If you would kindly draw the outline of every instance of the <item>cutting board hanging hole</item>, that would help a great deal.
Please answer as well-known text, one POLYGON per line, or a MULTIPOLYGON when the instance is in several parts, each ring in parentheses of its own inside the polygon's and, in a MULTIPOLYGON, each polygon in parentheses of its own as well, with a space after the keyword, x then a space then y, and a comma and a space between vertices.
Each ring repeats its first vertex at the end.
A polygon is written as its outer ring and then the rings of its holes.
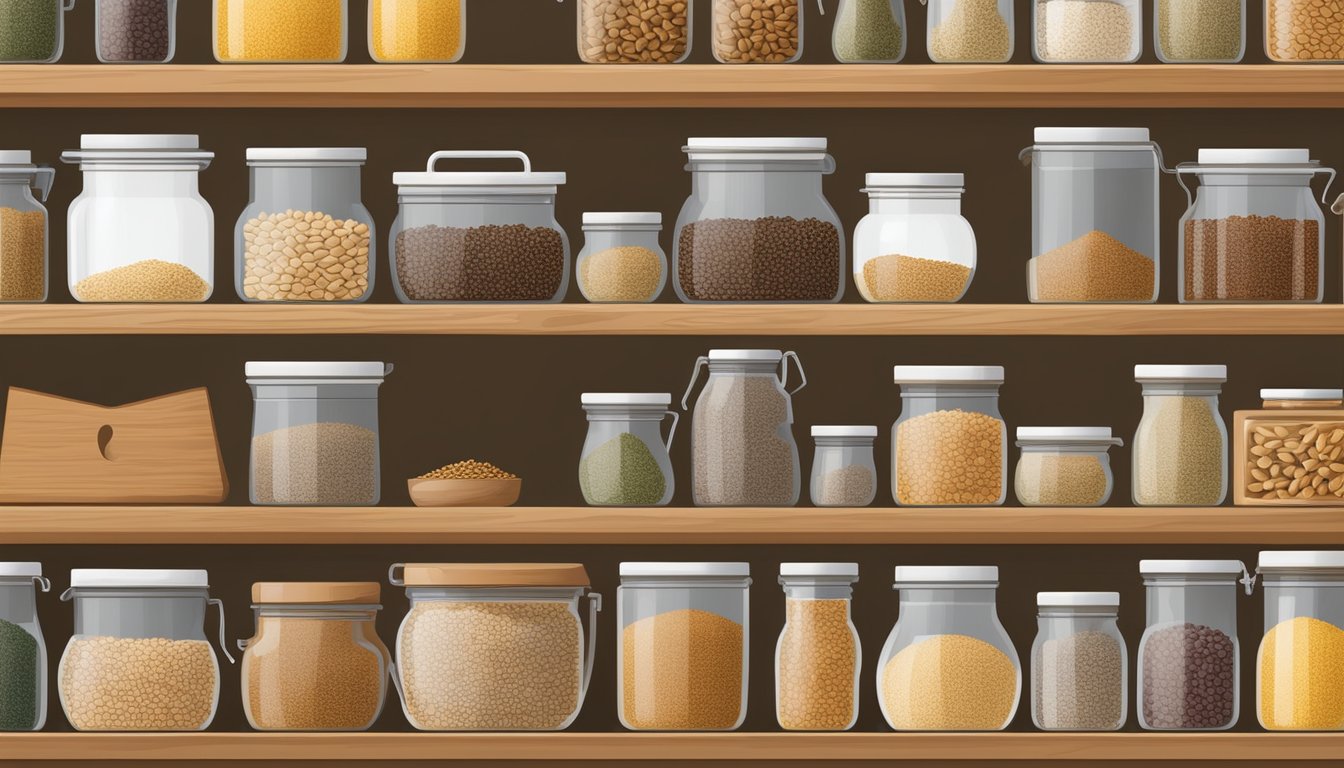
POLYGON ((100 453, 105 460, 114 461, 115 457, 113 450, 110 445, 113 437, 113 428, 109 425, 103 425, 99 430, 97 438, 100 453))

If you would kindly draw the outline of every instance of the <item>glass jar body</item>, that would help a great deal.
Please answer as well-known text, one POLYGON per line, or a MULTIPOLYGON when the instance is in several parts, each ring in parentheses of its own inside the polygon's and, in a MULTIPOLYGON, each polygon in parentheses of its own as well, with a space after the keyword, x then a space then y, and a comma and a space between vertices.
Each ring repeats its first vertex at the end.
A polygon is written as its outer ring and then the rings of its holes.
POLYGON ((30 176, 0 176, 0 302, 41 302, 47 299, 49 282, 49 218, 46 208, 32 195, 30 176))
POLYGON ((1007 497, 1007 430, 999 410, 999 384, 958 384, 901 384, 902 411, 892 430, 892 491, 895 502, 902 506, 970 506, 1001 505, 1007 497), (965 451, 967 445, 979 446, 975 451, 965 451))
POLYGON ((1173 578, 1147 581, 1147 626, 1138 647, 1139 726, 1148 730, 1227 730, 1237 723, 1239 708, 1239 646, 1236 629, 1236 584, 1173 578))
POLYGON ((1217 506, 1225 500, 1227 488, 1227 427, 1219 411, 1219 389, 1206 384, 1190 385, 1144 383, 1143 388, 1143 413, 1132 444, 1133 503, 1143 506, 1217 506))
POLYGON ((175 56, 177 0, 96 0, 95 33, 97 58, 104 63, 140 63, 149 64, 170 62, 175 56))
POLYGON ((1033 0, 1033 57, 1039 63, 1135 63, 1142 54, 1143 6, 1138 0, 1033 0))
POLYGON ((1282 404, 1266 401, 1262 410, 1235 411, 1234 416, 1233 439, 1233 498, 1236 505, 1303 505, 1316 506, 1344 504, 1344 481, 1334 467, 1344 455, 1344 409, 1339 401, 1294 401, 1282 404))
POLYGON ((1302 574, 1289 575, 1264 574, 1264 635, 1257 654, 1257 712, 1260 725, 1267 730, 1302 731, 1344 731, 1344 666, 1339 663, 1344 657, 1344 580, 1337 574, 1302 574))
POLYGON ((860 640, 852 619, 852 587, 798 582, 781 576, 786 598, 785 624, 776 645, 775 664, 776 718, 782 729, 798 731, 848 731, 857 722, 859 673, 862 663, 860 640))
MULTIPOLYGON (((669 64, 682 62, 690 55, 692 43, 693 2, 689 0, 672 0, 652 6, 638 0, 579 0, 577 12, 577 49, 580 60, 591 64, 669 64), (639 24, 631 23, 632 18, 641 20, 639 24)), ((728 31, 716 28, 716 33, 726 35, 728 31)))
POLYGON ((896 63, 903 59, 907 48, 908 35, 903 2, 899 0, 840 0, 832 35, 832 48, 836 59, 842 63, 896 63))
POLYGON ((870 192, 870 212, 856 226, 853 247, 853 276, 860 295, 869 302, 957 302, 963 297, 974 275, 977 257, 975 234, 969 222, 961 215, 960 194, 946 198, 882 198, 870 192))
POLYGON ((667 284, 667 257, 659 243, 659 229, 614 226, 601 228, 588 226, 584 228, 585 243, 576 260, 576 274, 579 287, 585 299, 595 303, 648 303, 657 299, 667 284))
POLYGON ((1042 607, 1038 620, 1038 632, 1032 647, 1032 720, 1040 730, 1078 731, 1115 731, 1123 727, 1127 716, 1128 653, 1124 639, 1118 628, 1116 614, 1042 607))
POLYGON ((791 396, 777 375, 778 362, 761 364, 731 363, 711 363, 708 381, 696 401, 693 412, 692 439, 693 499, 696 506, 792 506, 797 503, 801 490, 801 472, 798 448, 792 432, 793 417, 791 396))
POLYGON ((1265 40, 1265 54, 1271 61, 1297 63, 1336 63, 1344 61, 1344 34, 1333 24, 1323 24, 1320 20, 1322 7, 1314 4, 1308 0, 1267 0, 1264 6, 1265 40))
POLYGON ((368 15, 368 47, 371 58, 378 63, 456 63, 465 53, 467 0, 370 0, 368 15))
POLYGON ((1012 0, 929 0, 927 27, 929 58, 936 63, 1007 63, 1012 57, 1014 49, 1014 10, 1012 0))
POLYGON ((64 13, 73 6, 73 0, 22 0, 22 2, 8 3, 0 12, 0 63, 35 64, 56 62, 62 56, 65 30, 64 13))
POLYGON ((1246 0, 1155 0, 1153 37, 1156 56, 1164 63, 1235 63, 1241 61, 1246 49, 1246 0))
POLYGON ((663 406, 644 408, 633 406, 587 406, 589 426, 579 463, 580 488, 587 504, 598 506, 664 506, 670 502, 675 489, 672 464, 661 431, 661 422, 669 412, 663 406))
POLYGON ((1107 449, 1103 447, 1058 445, 1024 445, 1015 472, 1014 488, 1016 497, 1023 506, 1102 506, 1110 499, 1114 485, 1114 478, 1107 449))
POLYGON ((346 58, 348 41, 348 0, 213 0, 214 14, 214 56, 219 63, 341 63, 346 58))
POLYGON ((816 437, 815 450, 810 480, 810 497, 813 504, 822 507, 863 507, 872 503, 876 495, 876 469, 872 438, 834 438, 816 437))
POLYGON ((714 58, 722 64, 778 64, 795 62, 801 57, 803 48, 803 0, 759 0, 751 6, 751 13, 744 15, 741 11, 745 5, 737 0, 713 0, 711 25, 714 58))
POLYGON ((0 577, 0 647, 4 651, 0 660, 0 732, 41 731, 46 721, 48 694, 48 660, 46 647, 36 610, 36 592, 34 579, 26 577, 20 578, 0 577))

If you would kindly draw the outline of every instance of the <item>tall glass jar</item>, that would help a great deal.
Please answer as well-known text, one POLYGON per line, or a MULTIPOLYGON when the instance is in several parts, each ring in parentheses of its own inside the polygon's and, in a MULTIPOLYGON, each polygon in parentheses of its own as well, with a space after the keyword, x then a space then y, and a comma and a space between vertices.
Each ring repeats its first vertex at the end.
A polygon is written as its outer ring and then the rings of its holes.
POLYGON ((1338 63, 1344 61, 1344 32, 1337 24, 1340 7, 1333 3, 1321 3, 1310 0, 1266 0, 1264 7, 1265 37, 1265 54, 1271 61, 1294 63, 1338 63), (1324 11, 1330 11, 1330 17, 1325 17, 1324 11))
POLYGON ((348 0, 214 0, 214 56, 219 63, 341 63, 347 56, 349 16, 348 0))
MULTIPOLYGON (((735 0, 712 0, 712 19, 713 51, 715 59, 722 63, 733 64, 770 64, 791 63, 801 58, 803 47, 803 0, 751 0, 750 4, 735 0)), ((819 11, 824 14, 823 0, 818 0, 819 11)))
POLYGON ((810 497, 814 505, 824 507, 862 507, 871 504, 876 495, 877 480, 873 446, 877 433, 876 425, 844 426, 821 425, 810 428, 815 447, 810 482, 810 497))
POLYGON ((1111 447, 1124 445, 1122 440, 1113 437, 1109 427, 1018 427, 1016 444, 1022 451, 1015 472, 1014 489, 1018 501, 1025 506, 1102 506, 1108 501, 1113 490, 1114 480, 1108 452, 1111 447))
POLYGON ((1011 722, 1019 704, 1022 679, 1019 657, 996 612, 997 566, 896 566, 894 588, 900 592, 900 615, 884 645, 877 667, 878 700, 887 723, 897 731, 1001 731, 1011 722))
POLYGON ((1309 158, 1308 149, 1200 149, 1198 162, 1177 165, 1177 177, 1187 194, 1189 208, 1182 218, 1178 273, 1181 281, 1180 302, 1214 302, 1319 303, 1323 300, 1324 260, 1324 213, 1315 198, 1310 184, 1317 174, 1329 174, 1322 203, 1336 172, 1309 158), (1198 192, 1191 201, 1185 174, 1198 175, 1198 192))
POLYGON ((892 497, 900 506, 967 506, 1002 505, 1007 494, 1007 429, 999 409, 999 389, 1005 379, 1003 366, 895 366, 893 379, 901 388, 902 411, 892 430, 892 497))
POLYGON ((853 277, 861 296, 869 302, 954 302, 960 300, 968 289, 976 268, 977 251, 974 230, 960 212, 965 177, 959 173, 869 173, 865 179, 870 211, 855 228, 853 247, 853 277))
POLYGON ((1235 411, 1233 419, 1233 501, 1234 505, 1313 506, 1336 506, 1344 504, 1344 389, 1261 389, 1262 409, 1235 411))
POLYGON ((374 219, 361 200, 361 169, 367 158, 366 148, 248 148, 247 161, 250 171, 251 201, 240 216, 235 229, 236 287, 239 297, 248 302, 361 302, 372 294, 376 248, 374 219))
POLYGON ((1115 592, 1042 592, 1037 595, 1038 615, 1038 632, 1032 647, 1032 720, 1038 729, 1050 731, 1115 731, 1123 727, 1127 717, 1128 653, 1124 638, 1118 627, 1119 594, 1115 592))
POLYGON ((29 562, 0 563, 0 692, 0 732, 40 731, 45 726, 48 695, 47 652, 37 613, 36 595, 38 591, 48 593, 51 587, 49 580, 43 577, 41 564, 29 562))
POLYGON ((662 293, 667 281, 667 257, 658 241, 662 226, 662 214, 657 212, 587 212, 582 215, 585 243, 576 260, 576 273, 579 287, 585 299, 595 303, 645 303, 654 301, 662 293))
POLYGON ((1153 40, 1156 55, 1163 63, 1236 63, 1241 61, 1246 49, 1246 0, 1154 0, 1153 40))
POLYGON ((585 501, 591 505, 614 506, 663 506, 671 501, 675 489, 673 471, 669 454, 680 414, 669 409, 672 395, 663 393, 583 393, 580 400, 589 424, 579 463, 579 482, 585 501), (666 441, 662 438, 661 423, 669 415, 673 420, 666 441))
POLYGON ((859 578, 858 563, 781 563, 779 580, 785 594, 785 624, 776 645, 775 664, 776 718, 782 729, 800 731, 848 731, 857 722, 859 673, 862 666, 861 641, 852 620, 852 586, 859 578))
POLYGON ((1033 57, 1039 63, 1133 63, 1139 59, 1143 50, 1143 6, 1140 0, 1033 0, 1033 57))
POLYGON ((200 150, 197 135, 100 135, 88 134, 81 136, 81 149, 62 153, 62 161, 79 165, 84 177, 84 190, 70 205, 67 222, 69 287, 73 297, 80 302, 204 302, 212 295, 214 279, 214 214, 198 188, 198 174, 209 165, 215 154, 200 150))
POLYGON ((62 55, 65 29, 64 14, 74 8, 75 0, 24 0, 0 5, 0 63, 25 63, 32 64, 57 62, 62 55))
POLYGON ((1344 731, 1344 553, 1336 551, 1260 551, 1257 571, 1263 578, 1265 634, 1260 643, 1256 666, 1257 713, 1261 727, 1275 731, 1344 731))
POLYGON ((139 63, 150 64, 171 62, 175 53, 177 0, 96 0, 95 33, 97 58, 104 63, 139 63))
POLYGON ((709 378, 694 407, 692 426, 693 501, 698 506, 794 506, 801 492, 800 461, 797 445, 792 432, 793 413, 791 396, 806 386, 806 378, 796 353, 773 350, 711 350, 708 356, 698 358, 688 389, 682 399, 682 409, 687 410, 702 367, 709 366, 709 378), (788 390, 788 360, 793 359, 801 380, 796 388, 788 390))
POLYGON ((368 50, 373 61, 383 63, 455 63, 464 55, 466 40, 466 0, 370 0, 368 7, 368 50))
POLYGON ((840 0, 832 36, 832 49, 837 60, 842 63, 896 63, 903 59, 907 48, 908 37, 903 0, 840 0))
POLYGON ((1236 628, 1236 602, 1239 583, 1249 596, 1254 581, 1239 560, 1142 560, 1139 567, 1146 587, 1146 628, 1138 648, 1139 725, 1146 730, 1210 731, 1227 730, 1236 724, 1239 711, 1239 647, 1236 628))
POLYGON ((928 55, 934 63, 1006 63, 1011 60, 1014 51, 1015 19, 1012 0, 924 0, 928 5, 927 25, 928 55))
POLYGON ((844 237, 839 218, 822 193, 822 179, 835 168, 824 138, 690 138, 686 147, 693 186, 676 224, 675 289, 684 302, 721 302, 826 303, 839 301, 844 292, 844 237))
MULTIPOLYGON (((692 42, 693 0, 661 0, 655 3, 644 0, 578 0, 577 21, 577 50, 581 61, 594 64, 669 64, 683 62, 690 54, 692 42)), ((727 30, 716 29, 716 34, 726 34, 727 30)))
POLYGON ((1135 380, 1142 385, 1143 413, 1132 444, 1132 496, 1135 504, 1145 506, 1217 506, 1225 500, 1227 488, 1228 435, 1226 425, 1219 410, 1220 385, 1227 380, 1226 365, 1135 365, 1135 380))
POLYGON ((42 302, 47 298, 49 259, 49 220, 47 210, 42 204, 48 197, 54 178, 54 168, 32 164, 30 151, 0 150, 0 302, 42 302), (34 196, 33 191, 39 193, 42 203, 34 196))

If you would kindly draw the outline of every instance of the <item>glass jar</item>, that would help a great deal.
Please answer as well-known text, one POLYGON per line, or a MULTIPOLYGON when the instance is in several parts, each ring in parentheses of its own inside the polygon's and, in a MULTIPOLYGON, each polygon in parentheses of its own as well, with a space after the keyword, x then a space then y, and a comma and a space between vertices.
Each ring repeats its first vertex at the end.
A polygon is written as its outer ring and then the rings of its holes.
POLYGON ((1111 446, 1123 446, 1123 441, 1113 437, 1110 427, 1017 427, 1017 446, 1022 449, 1016 468, 1014 486, 1016 498, 1023 506, 1060 506, 1069 507, 1102 506, 1111 498, 1114 482, 1108 451, 1111 446))
POLYGON ((664 393, 583 393, 580 400, 589 424, 579 463, 580 488, 587 504, 598 506, 666 506, 674 494, 673 470, 669 454, 680 414, 669 409, 672 395, 664 393), (661 432, 661 423, 667 415, 674 419, 665 444, 661 432))
POLYGON ((1338 470, 1344 450, 1344 389, 1262 389, 1263 410, 1240 410, 1235 412, 1233 423, 1234 456, 1233 471, 1234 503, 1238 505, 1302 505, 1319 506, 1344 504, 1344 473, 1338 470))
POLYGON ((1017 710, 1022 683, 1019 656, 996 614, 997 566, 897 566, 894 587, 900 594, 899 618, 886 641, 877 666, 878 700, 887 723, 897 731, 998 731, 1006 728, 1017 710))
POLYGON ((621 562, 618 592, 618 625, 621 635, 617 666, 618 716, 624 728, 640 731, 730 731, 739 728, 745 718, 747 705, 749 630, 748 615, 750 576, 748 563, 678 562, 621 562))
POLYGON ((43 576, 41 563, 19 562, 0 563, 0 732, 40 731, 45 726, 48 694, 47 652, 37 613, 36 599, 37 591, 50 592, 50 582, 43 576))
POLYGON ((969 506, 1000 505, 1006 500, 1007 452, 1007 430, 999 408, 999 389, 1005 379, 1003 366, 895 366, 894 380, 901 388, 902 411, 892 430, 892 497, 900 506, 969 506), (977 446, 977 450, 966 451, 967 445, 977 446))
POLYGON ((1216 731, 1229 729, 1237 723, 1239 708, 1239 648, 1236 629, 1236 599, 1239 582, 1249 596, 1254 581, 1239 560, 1142 560, 1139 567, 1146 587, 1147 627, 1141 639, 1138 652, 1139 725, 1146 730, 1216 731))
POLYGON ((460 60, 465 51, 466 29, 466 0, 370 0, 368 14, 368 43, 370 56, 376 63, 454 63, 460 60))
POLYGON ((248 148, 246 157, 250 171, 251 201, 238 220, 235 231, 236 290, 244 302, 362 302, 372 294, 376 249, 375 224, 361 197, 361 169, 367 158, 366 148, 248 148))
POLYGON ((1008 63, 1012 57, 1014 49, 1015 19, 1012 0, 921 0, 928 5, 927 27, 928 55, 934 63, 1008 63))
POLYGON ((1266 56, 1272 61, 1296 63, 1338 63, 1344 60, 1344 32, 1338 25, 1338 16, 1344 9, 1335 2, 1320 3, 1309 0, 1266 0, 1264 10, 1266 56), (1322 22, 1323 10, 1331 13, 1330 24, 1322 22))
MULTIPOLYGON (((738 0, 713 0, 712 13, 713 55, 718 62, 729 64, 778 64, 795 62, 801 57, 803 48, 803 0, 752 0, 748 5, 738 0), (744 14, 742 10, 750 5, 750 14, 744 14)), ((825 13, 822 0, 818 0, 819 13, 825 13)))
MULTIPOLYGON (((577 21, 577 51, 581 61, 594 64, 659 64, 680 63, 690 55, 692 40, 693 0, 667 0, 653 4, 646 0, 578 0, 577 21)), ((716 36, 728 32, 716 26, 716 36)))
POLYGON ((779 581, 785 593, 786 619, 775 651, 776 718, 782 729, 797 731, 848 731, 855 725, 858 714, 858 682, 862 661, 860 640, 852 620, 852 586, 859 578, 858 563, 781 563, 779 581))
POLYGON ((0 63, 53 63, 60 59, 63 50, 64 34, 64 14, 74 8, 75 0, 12 0, 0 6, 0 63))
POLYGON ((662 226, 662 213, 633 213, 587 212, 582 215, 585 243, 576 260, 576 272, 580 290, 588 302, 645 303, 654 301, 662 293, 667 281, 667 258, 658 241, 662 226))
POLYGON ((1246 0, 1155 0, 1153 39, 1156 56, 1164 63, 1238 63, 1243 58, 1246 46, 1246 0))
POLYGON ((380 459, 377 391, 394 366, 380 362, 248 362, 244 370, 255 399, 250 462, 250 501, 257 505, 323 505, 374 506, 380 501, 380 459))
POLYGON ((95 33, 97 58, 104 63, 168 63, 175 55, 177 0, 96 0, 95 33))
POLYGON ((843 294, 844 238, 839 218, 822 193, 822 178, 834 171, 834 160, 826 152, 826 138, 690 138, 686 147, 692 179, 692 193, 681 209, 676 226, 676 292, 683 302, 838 302, 843 294))
POLYGON ((1125 641, 1118 627, 1119 594, 1115 592, 1042 592, 1037 595, 1038 631, 1032 647, 1032 719, 1037 728, 1048 731, 1116 731, 1123 727, 1127 716, 1128 653, 1125 641))
MULTIPOLYGON (((1028 299, 1034 303, 1058 302, 1153 303, 1158 297, 1159 252, 1158 181, 1162 160, 1159 146, 1149 140, 1148 128, 1035 128, 1035 144, 1021 153, 1032 167, 1033 256, 1028 265, 1028 299)), ((1112 0, 1045 0, 1051 4, 1110 5, 1112 0)))
POLYGON ((1178 271, 1181 281, 1180 302, 1227 302, 1320 303, 1323 298, 1324 260, 1324 213, 1314 198, 1311 183, 1316 174, 1329 174, 1324 199, 1336 172, 1309 158, 1307 149, 1200 149, 1198 162, 1177 165, 1178 178, 1190 204, 1181 221, 1182 232, 1178 271), (1199 187, 1192 201, 1185 176, 1192 173, 1199 177, 1199 187))
POLYGON ((81 137, 81 149, 63 152, 62 161, 79 165, 84 177, 84 190, 70 205, 67 224, 69 288, 73 297, 79 302, 164 302, 197 303, 207 301, 214 288, 214 215, 211 207, 198 190, 198 174, 209 165, 215 154, 200 150, 197 135, 85 135, 81 137))
POLYGON ((392 585, 405 586, 411 609, 397 632, 396 681, 406 719, 421 731, 563 730, 573 722, 584 702, 592 672, 597 639, 597 615, 601 608, 601 595, 590 591, 589 577, 580 564, 394 564, 388 573, 392 585), (588 645, 584 654, 584 631, 577 605, 586 592, 588 599, 588 645), (404 570, 401 580, 394 574, 399 567, 404 570))
POLYGON ((709 365, 709 377, 695 404, 692 426, 693 501, 698 506, 794 506, 801 493, 800 458, 792 431, 793 417, 791 396, 806 386, 806 377, 796 353, 773 350, 711 350, 708 356, 698 358, 691 381, 681 403, 685 411, 703 366, 709 365), (801 380, 796 389, 788 390, 788 360, 793 359, 801 380))
POLYGON ((869 173, 864 191, 869 196, 869 212, 859 223, 854 232, 853 278, 861 296, 870 302, 956 302, 963 297, 975 272, 977 252, 975 234, 969 222, 961 215, 961 198, 964 191, 964 174, 921 173, 909 174, 869 173))
POLYGON ((32 192, 37 191, 42 202, 46 202, 56 173, 51 167, 32 165, 30 151, 0 150, 0 302, 41 302, 46 300, 48 291, 49 245, 49 220, 47 210, 32 192))
POLYGON ((206 570, 155 570, 77 569, 71 571, 71 587, 60 598, 74 603, 74 633, 60 661, 57 678, 61 703, 69 724, 79 731, 203 731, 212 723, 218 705, 220 678, 219 663, 203 629, 208 606, 219 611, 219 648, 231 664, 235 662, 225 646, 226 633, 223 602, 210 597, 206 570))
POLYGON ((907 46, 906 21, 903 0, 840 0, 832 37, 832 50, 838 62, 845 63, 896 63, 903 59, 907 46))
POLYGON ((1039 63, 1135 63, 1142 54, 1143 9, 1140 0, 1034 0, 1033 11, 1034 36, 1033 43, 1033 57, 1039 63))
POLYGON ((261 731, 365 731, 379 718, 385 702, 392 659, 389 652, 377 634, 374 623, 380 607, 380 584, 359 582, 259 583, 252 586, 252 598, 256 619, 255 636, 238 644, 243 653, 241 668, 243 708, 250 726, 261 731))
POLYGON ((1219 411, 1221 384, 1226 381, 1226 365, 1135 365, 1135 380, 1142 385, 1143 413, 1132 444, 1132 492, 1134 504, 1144 506, 1219 506, 1226 497, 1228 448, 1226 425, 1219 411))
POLYGON ((873 447, 877 432, 876 426, 813 426, 810 431, 816 445, 810 480, 810 497, 813 504, 820 507, 864 507, 872 503, 876 495, 876 470, 873 447))
POLYGON ((566 182, 566 173, 533 172, 528 155, 518 151, 437 151, 429 158, 425 172, 397 172, 392 179, 398 187, 399 212, 389 236, 389 251, 394 255, 391 266, 396 295, 403 303, 452 303, 483 302, 548 303, 562 301, 569 285, 570 246, 566 235, 554 216, 557 188, 566 182), (498 172, 440 172, 433 170, 440 159, 483 159, 516 159, 522 163, 522 171, 498 172))
POLYGON ((1271 731, 1344 731, 1344 553, 1333 551, 1260 551, 1257 572, 1263 576, 1265 634, 1260 643, 1256 664, 1257 710, 1260 726, 1271 731))
POLYGON ((347 56, 348 0, 214 0, 214 58, 221 63, 341 63, 347 56))

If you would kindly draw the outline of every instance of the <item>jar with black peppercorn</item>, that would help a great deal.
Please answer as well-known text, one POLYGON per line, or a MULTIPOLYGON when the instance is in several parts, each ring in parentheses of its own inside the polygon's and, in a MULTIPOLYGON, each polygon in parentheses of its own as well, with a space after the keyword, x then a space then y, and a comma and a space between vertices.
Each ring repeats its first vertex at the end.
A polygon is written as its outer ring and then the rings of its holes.
POLYGON ((168 63, 175 55, 177 0, 97 0, 95 30, 97 58, 104 63, 168 63))

